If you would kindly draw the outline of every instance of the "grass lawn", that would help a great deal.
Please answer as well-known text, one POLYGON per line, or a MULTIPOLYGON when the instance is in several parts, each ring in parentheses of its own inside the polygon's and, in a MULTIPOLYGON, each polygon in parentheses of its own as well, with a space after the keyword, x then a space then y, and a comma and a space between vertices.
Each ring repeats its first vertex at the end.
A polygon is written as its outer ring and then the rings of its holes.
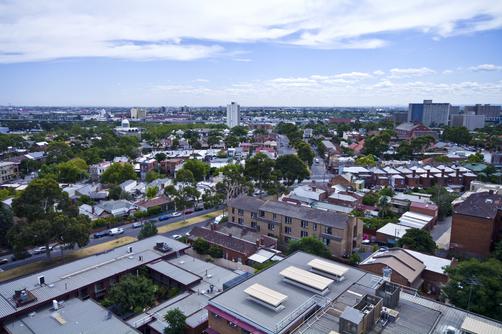
POLYGON ((96 245, 76 250, 65 255, 64 258, 57 257, 57 258, 48 259, 31 263, 2 272, 0 272, 0 282, 9 280, 30 274, 66 263, 88 256, 92 255, 124 245, 128 244, 137 240, 135 237, 126 236, 121 238, 96 245))
POLYGON ((158 234, 162 234, 165 233, 184 227, 196 224, 204 221, 210 219, 214 218, 222 214, 220 210, 217 211, 213 212, 204 215, 198 216, 188 219, 187 220, 174 223, 165 225, 158 228, 158 234))

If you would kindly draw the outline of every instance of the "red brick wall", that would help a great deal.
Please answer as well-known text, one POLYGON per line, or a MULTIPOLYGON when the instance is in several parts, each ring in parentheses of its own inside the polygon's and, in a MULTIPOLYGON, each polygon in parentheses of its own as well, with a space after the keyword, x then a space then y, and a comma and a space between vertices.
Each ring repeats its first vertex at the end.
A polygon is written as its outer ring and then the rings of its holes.
POLYGON ((490 255, 490 248, 492 241, 493 226, 494 222, 489 219, 458 214, 454 213, 452 220, 452 228, 451 233, 450 248, 454 250, 462 253, 485 257, 490 255))

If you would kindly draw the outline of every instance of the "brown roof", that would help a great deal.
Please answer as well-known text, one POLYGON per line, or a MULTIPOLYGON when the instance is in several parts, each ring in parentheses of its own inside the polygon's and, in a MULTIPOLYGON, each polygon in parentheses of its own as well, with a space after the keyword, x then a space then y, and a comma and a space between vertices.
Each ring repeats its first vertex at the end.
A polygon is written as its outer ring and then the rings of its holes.
POLYGON ((489 219, 493 219, 496 217, 498 210, 502 209, 502 195, 494 194, 487 192, 481 192, 479 193, 473 193, 462 202, 458 204, 454 207, 454 214, 460 214, 489 219))
POLYGON ((142 200, 135 203, 137 205, 142 207, 147 208, 155 207, 167 204, 171 202, 171 199, 164 195, 148 200, 142 200))
POLYGON ((364 264, 373 264, 378 263, 383 264, 389 267, 394 271, 402 276, 411 284, 419 277, 425 269, 425 264, 405 250, 398 248, 393 248, 386 251, 375 253, 377 254, 372 255, 372 259, 366 260, 360 266, 364 268, 364 264))
POLYGON ((230 234, 223 233, 219 231, 213 230, 207 228, 195 226, 190 233, 190 238, 193 239, 200 238, 204 239, 210 243, 238 252, 247 256, 254 254, 259 249, 255 243, 238 238, 230 234))

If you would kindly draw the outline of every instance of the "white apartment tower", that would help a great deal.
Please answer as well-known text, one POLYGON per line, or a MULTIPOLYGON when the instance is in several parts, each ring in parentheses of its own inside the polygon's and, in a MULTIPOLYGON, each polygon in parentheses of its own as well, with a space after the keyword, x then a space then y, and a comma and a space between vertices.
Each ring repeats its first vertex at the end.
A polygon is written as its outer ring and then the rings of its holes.
POLYGON ((146 117, 146 109, 140 108, 131 108, 130 111, 130 115, 131 119, 145 119, 146 117))
POLYGON ((234 126, 239 126, 240 122, 240 105, 235 102, 231 102, 231 103, 227 105, 227 118, 226 122, 228 127, 231 128, 236 127, 234 126))

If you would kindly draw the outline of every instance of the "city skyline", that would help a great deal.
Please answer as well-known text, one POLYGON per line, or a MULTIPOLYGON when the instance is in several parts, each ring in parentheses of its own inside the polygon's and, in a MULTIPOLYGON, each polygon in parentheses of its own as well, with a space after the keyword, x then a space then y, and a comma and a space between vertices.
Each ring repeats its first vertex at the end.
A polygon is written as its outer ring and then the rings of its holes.
POLYGON ((0 3, 0 100, 1 105, 137 106, 224 106, 233 100, 244 106, 402 106, 427 99, 459 105, 481 103, 502 104, 502 5, 496 1, 408 2, 399 5, 385 0, 377 3, 295 2, 210 3, 192 1, 177 3, 152 1, 147 5, 134 2, 85 2, 48 2, 26 5, 16 1, 0 3))

